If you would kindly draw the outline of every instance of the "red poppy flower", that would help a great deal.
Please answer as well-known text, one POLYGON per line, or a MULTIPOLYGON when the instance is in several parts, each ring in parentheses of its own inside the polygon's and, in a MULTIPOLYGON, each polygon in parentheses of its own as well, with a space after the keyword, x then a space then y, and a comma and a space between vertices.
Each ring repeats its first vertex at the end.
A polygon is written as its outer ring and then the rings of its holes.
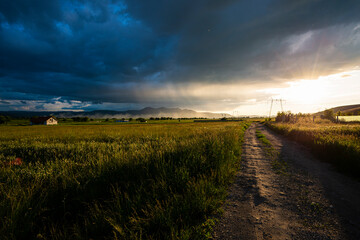
POLYGON ((19 157, 18 157, 10 163, 12 164, 10 165, 20 166, 22 163, 22 159, 19 157))

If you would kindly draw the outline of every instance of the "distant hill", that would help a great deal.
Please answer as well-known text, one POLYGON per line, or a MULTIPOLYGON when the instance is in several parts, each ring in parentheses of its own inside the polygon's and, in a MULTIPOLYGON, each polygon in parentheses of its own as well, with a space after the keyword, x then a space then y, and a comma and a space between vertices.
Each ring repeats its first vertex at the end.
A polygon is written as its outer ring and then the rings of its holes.
POLYGON ((164 108, 166 107, 155 108, 147 107, 140 110, 115 111, 109 110, 100 110, 79 112, 71 111, 42 111, 38 112, 34 111, 4 111, 0 112, 0 115, 6 115, 14 117, 18 117, 47 116, 52 115, 56 117, 65 118, 78 117, 101 118, 127 118, 131 117, 133 118, 142 117, 146 118, 155 117, 162 117, 185 118, 213 118, 232 117, 228 114, 215 113, 207 112, 199 112, 191 110, 186 109, 174 108, 164 108))
MULTIPOLYGON (((360 104, 355 104, 357 105, 352 105, 340 106, 332 108, 329 108, 335 113, 339 112, 339 111, 343 114, 360 115, 360 104)), ((320 111, 322 112, 315 113, 314 115, 319 115, 323 114, 324 111, 320 111)))

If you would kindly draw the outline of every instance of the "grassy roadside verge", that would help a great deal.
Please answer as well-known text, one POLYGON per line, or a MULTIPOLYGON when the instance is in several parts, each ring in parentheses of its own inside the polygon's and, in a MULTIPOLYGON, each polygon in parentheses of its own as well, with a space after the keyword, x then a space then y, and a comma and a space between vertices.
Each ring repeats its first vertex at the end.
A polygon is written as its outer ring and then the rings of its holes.
POLYGON ((271 129, 289 138, 309 147, 314 154, 323 161, 330 163, 339 171, 355 178, 360 179, 359 173, 360 171, 360 126, 342 125, 332 125, 328 126, 317 124, 312 124, 306 125, 296 124, 268 123, 267 126, 271 129))
POLYGON ((0 236, 5 239, 205 239, 209 237, 214 221, 211 217, 217 213, 225 197, 228 185, 239 167, 244 132, 249 125, 246 121, 239 123, 205 123, 177 125, 119 126, 78 126, 49 128, 43 127, 9 127, 0 133, 0 213, 2 217, 0 224, 0 236), (8 164, 16 158, 21 158, 23 162, 19 165, 8 164))
POLYGON ((256 131, 256 136, 258 139, 263 145, 263 149, 264 149, 267 156, 270 157, 271 161, 272 168, 276 174, 287 175, 288 173, 288 167, 287 162, 284 161, 281 157, 279 152, 275 149, 274 148, 271 143, 261 131, 257 130, 256 131))

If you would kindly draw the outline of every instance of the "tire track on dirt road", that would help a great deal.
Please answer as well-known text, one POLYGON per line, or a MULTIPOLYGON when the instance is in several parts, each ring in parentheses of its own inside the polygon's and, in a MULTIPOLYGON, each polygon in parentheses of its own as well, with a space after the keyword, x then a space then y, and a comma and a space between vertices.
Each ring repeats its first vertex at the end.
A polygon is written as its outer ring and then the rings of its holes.
MULTIPOLYGON (((300 167, 296 162, 303 161, 303 157, 308 158, 305 165, 311 165, 311 161, 317 161, 309 157, 309 153, 304 153, 304 149, 269 131, 261 124, 253 123, 245 133, 242 158, 242 167, 229 190, 229 195, 224 205, 224 213, 215 228, 214 239, 330 239, 357 239, 359 233, 353 228, 344 225, 343 216, 339 217, 337 208, 332 199, 328 199, 327 191, 315 174, 306 170, 305 166, 300 167), (272 143, 274 148, 279 154, 275 156, 268 154, 264 149, 264 145, 256 138, 256 129, 260 129, 272 143), (288 163, 288 169, 286 174, 275 174, 272 164, 274 157, 279 157, 288 163)), ((355 182, 354 189, 359 186, 355 182)))

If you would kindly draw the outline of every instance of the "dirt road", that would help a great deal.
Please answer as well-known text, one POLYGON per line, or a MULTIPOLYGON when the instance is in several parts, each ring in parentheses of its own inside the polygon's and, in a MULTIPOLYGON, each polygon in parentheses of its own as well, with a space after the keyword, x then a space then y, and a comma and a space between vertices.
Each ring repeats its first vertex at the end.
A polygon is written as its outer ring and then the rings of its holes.
POLYGON ((255 239, 360 239, 360 183, 352 180, 332 170, 330 166, 317 160, 309 153, 307 149, 272 132, 261 124, 253 123, 245 134, 242 159, 242 168, 229 190, 229 195, 224 206, 224 214, 217 225, 214 232, 214 239, 244 239, 248 240, 255 239), (271 145, 266 145, 256 137, 256 130, 260 131, 270 141, 271 145), (277 170, 280 165, 281 171, 277 170))

